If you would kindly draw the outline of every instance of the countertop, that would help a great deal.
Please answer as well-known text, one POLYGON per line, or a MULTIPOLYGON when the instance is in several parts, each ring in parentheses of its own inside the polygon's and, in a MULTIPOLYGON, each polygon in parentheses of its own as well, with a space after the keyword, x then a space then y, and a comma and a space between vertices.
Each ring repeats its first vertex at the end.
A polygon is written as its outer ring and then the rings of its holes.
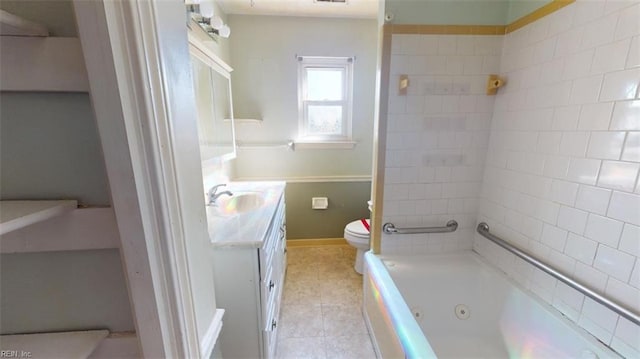
POLYGON ((286 184, 284 181, 265 181, 261 182, 231 182, 219 191, 228 190, 236 195, 255 192, 260 193, 264 200, 264 204, 253 210, 238 214, 225 214, 225 208, 220 206, 206 206, 209 237, 214 247, 227 247, 234 246, 259 248, 263 243, 271 222, 276 213, 278 205, 283 197, 286 184))

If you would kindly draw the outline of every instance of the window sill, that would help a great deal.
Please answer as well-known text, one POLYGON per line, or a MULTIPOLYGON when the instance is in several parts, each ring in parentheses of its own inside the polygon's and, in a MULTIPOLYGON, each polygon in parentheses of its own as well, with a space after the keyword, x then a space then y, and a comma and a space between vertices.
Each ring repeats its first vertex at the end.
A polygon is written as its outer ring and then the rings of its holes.
POLYGON ((316 141, 310 140, 306 141, 294 141, 295 149, 339 149, 354 149, 357 143, 358 142, 352 141, 316 141))

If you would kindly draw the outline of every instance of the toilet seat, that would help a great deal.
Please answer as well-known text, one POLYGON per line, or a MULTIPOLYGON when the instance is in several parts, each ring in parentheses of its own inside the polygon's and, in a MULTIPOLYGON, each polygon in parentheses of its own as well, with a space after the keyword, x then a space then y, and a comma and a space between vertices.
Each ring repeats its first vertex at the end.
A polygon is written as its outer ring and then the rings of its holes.
MULTIPOLYGON (((357 221, 350 222, 345 228, 345 233, 347 233, 355 237, 365 238, 369 238, 370 237, 370 233, 364 225, 361 220, 355 220, 357 221)), ((370 223, 370 219, 366 219, 367 223, 370 223)))

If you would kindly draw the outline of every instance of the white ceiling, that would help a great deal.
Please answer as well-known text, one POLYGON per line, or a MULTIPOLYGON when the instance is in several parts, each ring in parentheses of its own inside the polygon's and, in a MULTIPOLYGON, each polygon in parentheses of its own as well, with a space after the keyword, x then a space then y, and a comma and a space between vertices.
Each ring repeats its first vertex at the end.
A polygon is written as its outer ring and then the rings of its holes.
POLYGON ((368 18, 373 19, 377 18, 378 6, 379 0, 347 0, 347 3, 330 3, 316 2, 313 0, 217 0, 217 2, 226 14, 262 15, 325 17, 358 18, 368 18))

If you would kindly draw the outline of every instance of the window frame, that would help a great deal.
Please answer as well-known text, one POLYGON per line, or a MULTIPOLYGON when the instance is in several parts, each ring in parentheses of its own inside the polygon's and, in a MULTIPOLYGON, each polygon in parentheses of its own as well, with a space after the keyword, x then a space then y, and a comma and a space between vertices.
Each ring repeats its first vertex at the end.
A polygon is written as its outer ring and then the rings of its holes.
POLYGON ((298 142, 319 143, 343 142, 352 140, 353 87, 353 57, 338 57, 298 56, 298 113, 299 119, 298 142), (343 72, 343 100, 307 100, 307 68, 332 69, 341 69, 343 72), (337 106, 342 106, 342 128, 340 134, 315 134, 309 133, 308 107, 314 105, 337 106))

